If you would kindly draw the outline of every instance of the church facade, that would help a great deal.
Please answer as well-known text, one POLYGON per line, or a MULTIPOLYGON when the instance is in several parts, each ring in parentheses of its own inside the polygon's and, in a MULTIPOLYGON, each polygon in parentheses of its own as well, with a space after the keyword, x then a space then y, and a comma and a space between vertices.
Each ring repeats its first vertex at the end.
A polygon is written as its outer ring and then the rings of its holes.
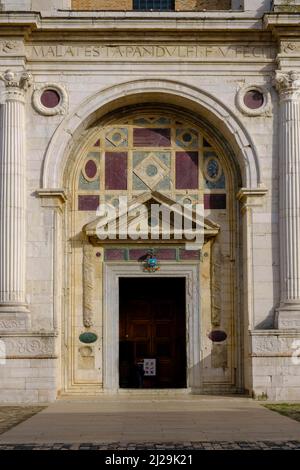
POLYGON ((108 393, 129 394, 138 389, 140 393, 244 394, 260 400, 300 400, 300 0, 174 0, 117 0, 1 0, 0 5, 0 66, 1 116, 0 139, 0 403, 50 402, 62 397, 99 397, 108 393), (187 232, 178 236, 176 221, 188 206, 186 219, 191 231, 199 224, 196 215, 201 207, 201 240, 194 247, 187 232), (159 207, 155 217, 150 210, 159 207))

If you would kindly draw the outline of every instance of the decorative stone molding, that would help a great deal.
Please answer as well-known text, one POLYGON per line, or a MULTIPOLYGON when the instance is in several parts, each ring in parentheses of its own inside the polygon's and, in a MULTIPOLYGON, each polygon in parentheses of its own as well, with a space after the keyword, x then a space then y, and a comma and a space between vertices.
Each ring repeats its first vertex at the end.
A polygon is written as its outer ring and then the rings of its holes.
POLYGON ((28 333, 30 334, 23 333, 19 334, 7 333, 0 337, 1 341, 3 341, 5 345, 6 359, 21 358, 52 358, 56 357, 55 343, 57 334, 53 333, 28 333))
POLYGON ((245 115, 254 117, 257 116, 267 116, 271 114, 271 97, 270 93, 266 87, 261 85, 246 85, 239 89, 236 98, 236 103, 239 110, 245 115), (244 101, 245 96, 247 92, 252 91, 252 90, 260 92, 263 95, 264 101, 262 106, 256 109, 252 109, 247 106, 244 101))
POLYGON ((212 286, 211 290, 212 302, 212 319, 211 321, 213 326, 216 327, 221 325, 221 313, 222 297, 221 293, 222 271, 222 263, 220 247, 219 243, 215 242, 212 247, 212 286))
POLYGON ((34 107, 36 111, 42 115, 47 116, 62 115, 66 113, 68 109, 68 94, 64 86, 60 84, 52 83, 47 83, 36 87, 32 98, 32 102, 34 107), (42 94, 47 90, 52 90, 56 92, 60 97, 60 101, 57 106, 49 108, 43 105, 42 100, 41 102, 42 94))
POLYGON ((268 193, 268 189, 266 188, 260 187, 262 188, 253 188, 255 189, 247 188, 241 188, 238 193, 236 197, 241 203, 241 210, 243 214, 249 207, 261 207, 263 203, 263 197, 268 193))
POLYGON ((41 200, 42 207, 49 207, 62 209, 63 205, 66 203, 67 199, 67 195, 64 189, 37 189, 36 194, 41 200))
POLYGON ((251 331, 249 332, 251 340, 251 355, 255 357, 293 357, 294 349, 293 345, 294 341, 300 339, 300 332, 291 332, 284 330, 277 330, 251 331))
MULTIPOLYGON (((112 392, 119 389, 118 371, 119 349, 119 333, 118 329, 119 319, 119 296, 118 281, 120 277, 133 277, 140 276, 140 267, 135 265, 120 264, 116 265, 111 265, 107 262, 104 268, 104 316, 103 323, 104 327, 103 338, 103 361, 104 387, 106 391, 112 392)), ((182 277, 186 277, 186 318, 187 340, 187 386, 195 393, 201 389, 202 382, 200 357, 201 358, 200 329, 201 313, 199 316, 199 269, 198 265, 184 264, 179 265, 172 262, 161 266, 161 270, 146 276, 153 278, 167 277, 171 278, 182 277)))
POLYGON ((295 71, 291 71, 287 72, 277 71, 276 73, 274 86, 275 85, 280 95, 280 101, 287 100, 298 99, 300 96, 300 74, 295 71))
POLYGON ((27 319, 23 317, 19 319, 15 314, 12 319, 9 316, 5 315, 1 315, 0 318, 0 333, 1 331, 8 332, 6 331, 26 330, 28 327, 28 323, 27 319))
POLYGON ((86 328, 90 328, 94 324, 93 320, 94 310, 94 277, 95 279, 93 256, 94 252, 93 247, 89 242, 83 244, 83 323, 86 328))
POLYGON ((3 74, 0 74, 0 78, 4 83, 6 88, 18 88, 25 91, 32 85, 33 81, 32 75, 29 73, 25 71, 20 74, 18 74, 10 70, 6 70, 3 74))

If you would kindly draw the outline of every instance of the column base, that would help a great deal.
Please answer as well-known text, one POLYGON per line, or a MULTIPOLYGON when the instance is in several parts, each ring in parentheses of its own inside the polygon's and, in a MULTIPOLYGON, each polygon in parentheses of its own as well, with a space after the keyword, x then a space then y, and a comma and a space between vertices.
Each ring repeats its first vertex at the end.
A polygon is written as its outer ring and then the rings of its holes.
POLYGON ((31 325, 30 313, 27 305, 21 304, 0 304, 0 331, 4 332, 7 331, 16 331, 23 330, 25 331, 30 329, 31 325))
POLYGON ((300 329, 300 304, 285 304, 276 310, 275 323, 275 328, 280 329, 300 329))

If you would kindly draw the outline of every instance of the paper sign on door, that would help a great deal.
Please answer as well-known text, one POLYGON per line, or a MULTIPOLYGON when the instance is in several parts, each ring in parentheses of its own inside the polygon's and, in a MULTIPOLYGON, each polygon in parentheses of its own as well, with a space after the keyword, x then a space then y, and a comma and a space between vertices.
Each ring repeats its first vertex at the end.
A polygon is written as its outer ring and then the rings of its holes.
POLYGON ((144 368, 145 376, 156 376, 156 359, 144 359, 144 368))

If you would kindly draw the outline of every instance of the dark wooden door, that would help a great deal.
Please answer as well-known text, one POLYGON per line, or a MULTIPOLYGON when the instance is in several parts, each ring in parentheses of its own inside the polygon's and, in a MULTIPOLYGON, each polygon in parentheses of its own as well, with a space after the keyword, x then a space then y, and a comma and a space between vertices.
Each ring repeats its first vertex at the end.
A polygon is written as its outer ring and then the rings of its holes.
POLYGON ((120 386, 126 388, 142 387, 147 388, 180 388, 186 386, 186 336, 185 313, 185 280, 180 278, 171 279, 167 278, 125 278, 120 280, 120 386), (154 358, 157 362, 157 374, 153 377, 145 377, 141 381, 140 364, 146 358, 154 358))

